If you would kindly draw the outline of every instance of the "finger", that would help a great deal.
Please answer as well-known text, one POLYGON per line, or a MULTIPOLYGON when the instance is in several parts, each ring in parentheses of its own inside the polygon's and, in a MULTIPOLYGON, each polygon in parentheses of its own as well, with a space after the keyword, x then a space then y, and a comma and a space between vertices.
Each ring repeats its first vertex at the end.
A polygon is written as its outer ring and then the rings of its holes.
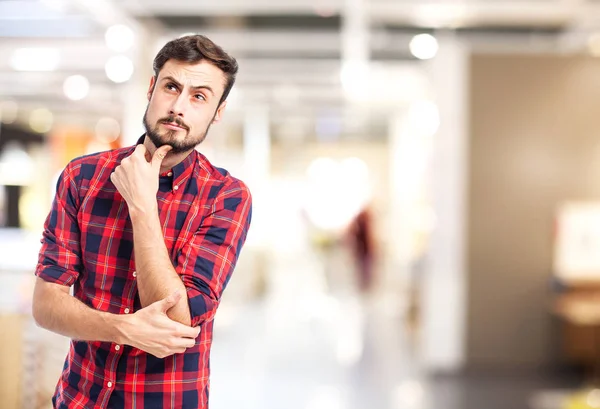
POLYGON ((200 332, 200 328, 198 327, 190 327, 186 325, 180 324, 181 325, 177 325, 176 332, 178 336, 178 337, 190 339, 196 339, 198 336, 200 332))
POLYGON ((161 300, 156 303, 158 307, 161 311, 166 313, 172 307, 177 304, 181 297, 181 293, 179 291, 175 291, 174 293, 167 297, 162 300, 161 300))
POLYGON ((176 348, 190 348, 194 346, 195 344, 195 340, 190 338, 176 338, 173 342, 173 347, 176 348))
POLYGON ((172 147, 168 145, 163 145, 155 151, 153 156, 152 157, 152 167, 156 170, 157 174, 160 170, 161 165, 163 160, 166 156, 168 152, 172 149, 172 147))
POLYGON ((110 175, 110 179, 112 183, 116 186, 117 184, 117 177, 116 172, 112 172, 110 175))
POLYGON ((146 147, 142 144, 138 144, 135 149, 132 155, 133 157, 133 155, 146 158, 145 157, 147 151, 146 147))

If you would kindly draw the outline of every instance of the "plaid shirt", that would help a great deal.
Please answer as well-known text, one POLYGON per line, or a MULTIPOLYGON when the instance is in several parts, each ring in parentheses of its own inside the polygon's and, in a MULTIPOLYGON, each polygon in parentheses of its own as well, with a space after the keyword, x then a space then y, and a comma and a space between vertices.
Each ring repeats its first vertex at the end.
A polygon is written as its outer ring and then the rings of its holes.
MULTIPOLYGON (((213 320, 220 298, 230 278, 247 234, 251 217, 251 197, 247 187, 224 170, 213 167, 205 157, 194 150, 186 159, 160 178, 157 200, 164 240, 172 261, 186 288, 193 325, 202 327, 195 345, 182 354, 177 354, 161 359, 131 346, 100 342, 71 341, 69 352, 53 398, 54 408, 63 409, 129 408, 134 409, 195 409, 208 407, 209 379, 209 358, 213 332, 213 320)), ((74 285, 74 296, 92 308, 115 314, 130 314, 141 308, 137 291, 135 265, 133 258, 133 233, 126 203, 110 180, 110 175, 124 158, 130 155, 135 146, 76 158, 66 166, 58 181, 56 196, 45 225, 36 275, 47 281, 68 286, 74 285)))

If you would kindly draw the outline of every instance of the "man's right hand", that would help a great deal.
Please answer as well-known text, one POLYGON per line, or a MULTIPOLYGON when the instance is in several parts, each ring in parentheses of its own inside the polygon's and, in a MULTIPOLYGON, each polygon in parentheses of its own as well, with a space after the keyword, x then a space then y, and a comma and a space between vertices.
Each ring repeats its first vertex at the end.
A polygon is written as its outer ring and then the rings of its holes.
POLYGON ((127 317, 122 328, 124 339, 123 344, 127 344, 151 354, 159 358, 163 358, 178 353, 183 353, 188 348, 193 347, 200 332, 200 327, 190 327, 170 319, 167 315, 167 311, 177 303, 182 296, 178 291, 171 295, 144 308, 127 317))

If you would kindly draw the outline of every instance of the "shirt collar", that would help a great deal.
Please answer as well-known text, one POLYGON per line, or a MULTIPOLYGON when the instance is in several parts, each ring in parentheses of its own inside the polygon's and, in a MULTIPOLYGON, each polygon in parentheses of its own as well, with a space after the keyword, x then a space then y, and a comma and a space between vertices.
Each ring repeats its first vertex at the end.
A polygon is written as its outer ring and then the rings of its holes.
MULTIPOLYGON (((169 170, 161 173, 160 177, 167 177, 171 178, 172 186, 175 191, 178 190, 191 174, 193 170, 195 161, 197 163, 197 158, 198 152, 194 149, 190 154, 186 156, 184 160, 179 163, 169 170)), ((143 144, 146 135, 142 135, 137 141, 136 145, 143 144)))

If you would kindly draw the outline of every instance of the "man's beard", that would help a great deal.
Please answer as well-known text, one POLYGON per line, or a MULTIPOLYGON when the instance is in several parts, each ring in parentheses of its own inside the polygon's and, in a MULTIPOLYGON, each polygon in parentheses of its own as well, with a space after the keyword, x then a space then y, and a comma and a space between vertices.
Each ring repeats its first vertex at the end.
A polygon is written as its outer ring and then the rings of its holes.
POLYGON ((147 118, 148 108, 147 108, 143 118, 143 124, 146 130, 146 134, 155 146, 157 148, 166 145, 173 147, 170 153, 177 154, 189 151, 193 149, 204 141, 210 127, 210 122, 203 134, 197 135, 190 135, 189 132, 189 127, 177 117, 171 116, 158 120, 155 126, 152 128, 149 123, 147 118), (167 130, 164 134, 160 135, 159 124, 161 123, 175 123, 183 128, 181 131, 167 130), (176 138, 176 132, 187 132, 188 134, 185 138, 181 140, 176 138))

